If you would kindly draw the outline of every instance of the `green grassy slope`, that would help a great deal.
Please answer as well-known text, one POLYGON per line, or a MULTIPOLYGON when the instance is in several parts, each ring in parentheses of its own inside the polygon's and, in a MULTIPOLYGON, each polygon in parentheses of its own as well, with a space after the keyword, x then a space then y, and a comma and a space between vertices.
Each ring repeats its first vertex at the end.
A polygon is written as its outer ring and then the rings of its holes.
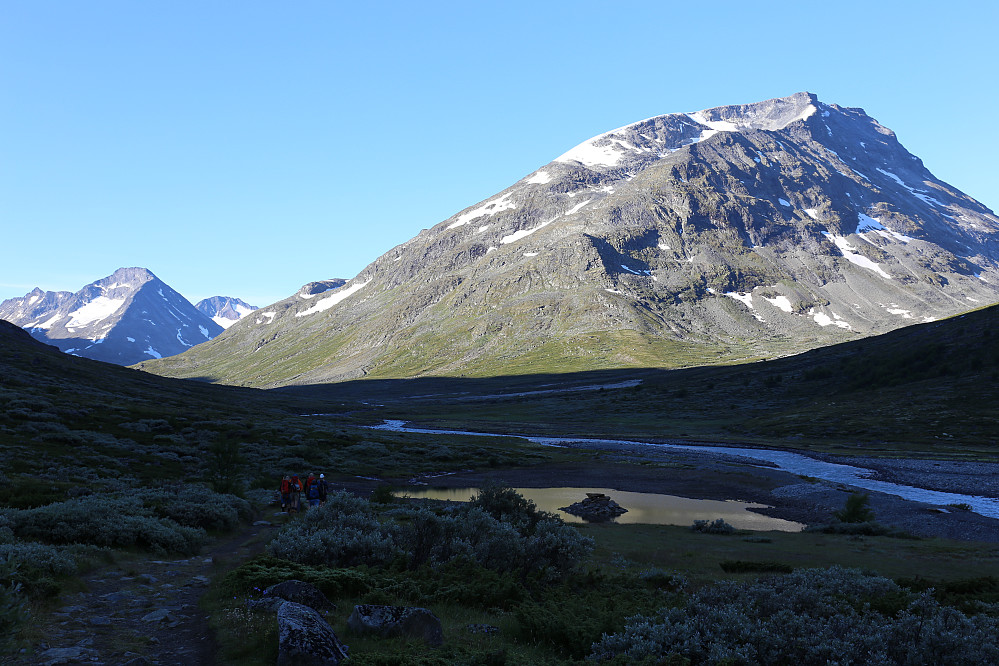
POLYGON ((384 406, 371 408, 370 418, 407 418, 443 426, 539 432, 738 441, 863 453, 922 452, 930 454, 989 456, 999 451, 999 307, 990 307, 942 321, 912 326, 879 336, 766 362, 667 371, 627 370, 480 379, 439 378, 390 382, 356 382, 282 391, 310 396, 352 396, 380 401, 384 406), (560 387, 611 384, 630 379, 642 379, 637 387, 593 391, 549 392, 560 387), (501 396, 526 391, 529 395, 501 396))

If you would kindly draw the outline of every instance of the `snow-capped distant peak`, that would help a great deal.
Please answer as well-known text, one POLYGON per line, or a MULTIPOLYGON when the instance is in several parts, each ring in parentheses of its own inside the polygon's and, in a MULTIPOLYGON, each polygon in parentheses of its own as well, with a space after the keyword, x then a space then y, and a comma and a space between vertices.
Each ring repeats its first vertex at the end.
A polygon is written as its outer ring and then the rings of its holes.
POLYGON ((177 354, 191 347, 197 342, 210 339, 223 330, 209 318, 198 311, 188 301, 144 267, 119 268, 113 274, 86 285, 77 292, 46 292, 36 289, 21 299, 11 299, 0 304, 0 316, 27 329, 34 337, 74 355, 125 365, 129 365, 149 358, 177 354), (144 352, 135 341, 142 340, 147 347, 144 352))

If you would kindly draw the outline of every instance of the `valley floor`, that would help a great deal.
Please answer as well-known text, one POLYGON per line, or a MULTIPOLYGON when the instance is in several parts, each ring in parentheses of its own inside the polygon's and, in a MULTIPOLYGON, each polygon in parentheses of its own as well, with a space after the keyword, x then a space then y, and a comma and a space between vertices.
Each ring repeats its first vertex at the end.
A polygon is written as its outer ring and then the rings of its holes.
MULTIPOLYGON (((639 445, 602 445, 600 451, 594 450, 592 462, 569 463, 483 472, 464 472, 397 482, 457 488, 478 486, 489 480, 513 487, 602 487, 625 491, 658 493, 701 499, 735 499, 765 504, 773 508, 759 510, 766 514, 811 525, 836 522, 832 512, 842 510, 849 495, 859 489, 841 484, 802 477, 732 456, 670 452, 639 445)), ((840 458, 826 457, 830 461, 874 470, 879 479, 922 488, 999 498, 999 464, 964 462, 860 457, 840 458)), ((940 507, 870 491, 870 504, 877 522, 923 537, 935 537, 971 541, 999 542, 999 520, 954 507, 940 507)), ((359 479, 357 491, 372 482, 359 479)))

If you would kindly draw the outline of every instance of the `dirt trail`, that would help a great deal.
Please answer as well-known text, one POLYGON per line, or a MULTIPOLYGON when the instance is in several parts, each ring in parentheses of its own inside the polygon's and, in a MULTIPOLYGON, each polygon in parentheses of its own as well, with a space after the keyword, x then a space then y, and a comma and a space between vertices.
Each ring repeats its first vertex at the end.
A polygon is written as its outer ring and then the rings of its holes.
POLYGON ((216 646, 209 628, 207 616, 198 605, 210 582, 233 566, 261 551, 266 541, 264 532, 276 529, 268 523, 259 522, 209 542, 197 556, 179 559, 150 556, 119 560, 116 564, 89 572, 82 577, 87 591, 64 595, 60 606, 48 617, 36 619, 36 629, 43 638, 31 652, 16 656, 8 663, 53 666, 60 664, 97 664, 110 666, 154 664, 159 665, 211 666, 215 664, 216 646))

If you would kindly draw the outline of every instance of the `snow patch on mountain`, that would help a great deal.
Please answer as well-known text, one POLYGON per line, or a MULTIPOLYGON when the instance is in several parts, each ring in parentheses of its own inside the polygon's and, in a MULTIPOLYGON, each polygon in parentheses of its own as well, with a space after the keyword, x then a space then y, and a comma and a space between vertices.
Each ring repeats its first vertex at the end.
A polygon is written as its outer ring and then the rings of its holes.
POLYGON ((70 321, 66 323, 66 328, 80 328, 111 316, 117 312, 125 302, 124 298, 118 299, 114 299, 103 296, 99 296, 92 301, 86 304, 74 311, 69 313, 70 321))
POLYGON ((764 297, 764 299, 783 311, 787 313, 791 313, 793 308, 789 299, 783 295, 779 295, 773 298, 764 297))
POLYGON ((892 279, 890 275, 881 268, 880 265, 868 258, 856 252, 856 248, 853 247, 845 237, 832 234, 826 231, 821 232, 831 241, 835 244, 845 258, 852 263, 867 269, 871 270, 888 279, 892 279))
POLYGON ((448 230, 454 229, 463 226, 472 220, 485 216, 490 216, 505 210, 509 210, 517 208, 517 204, 510 200, 511 194, 507 193, 498 199, 487 202, 457 217, 456 220, 447 226, 448 230))
POLYGON ((889 171, 877 167, 878 171, 887 176, 906 189, 914 196, 928 204, 943 208, 947 207, 943 203, 927 194, 925 190, 920 190, 912 187, 907 184, 897 175, 889 171))
POLYGON ((544 170, 539 170, 529 177, 525 179, 525 182, 529 184, 546 184, 552 181, 552 176, 544 170))
MULTIPOLYGON (((342 288, 334 294, 319 300, 317 303, 310 308, 302 312, 296 313, 295 317, 301 317, 328 310, 358 291, 368 284, 370 280, 363 282, 354 284, 348 287, 342 288)), ((270 313, 272 317, 274 313, 270 313)))

